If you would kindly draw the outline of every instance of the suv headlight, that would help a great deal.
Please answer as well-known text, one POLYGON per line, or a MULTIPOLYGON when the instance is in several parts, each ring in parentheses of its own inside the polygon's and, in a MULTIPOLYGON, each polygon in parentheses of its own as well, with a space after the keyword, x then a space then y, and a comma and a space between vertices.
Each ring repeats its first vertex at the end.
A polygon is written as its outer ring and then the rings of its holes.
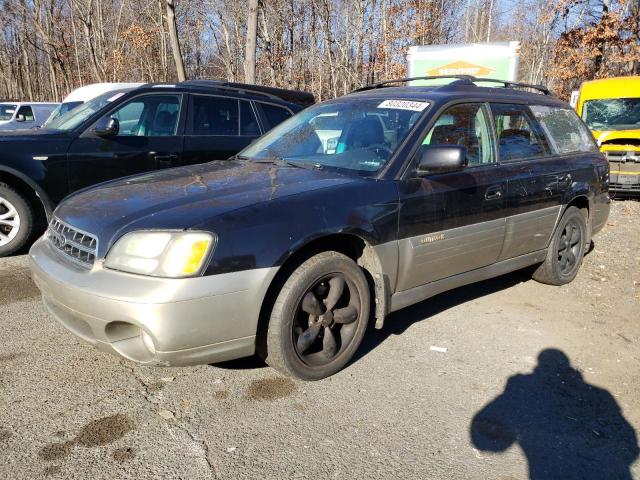
POLYGON ((170 232, 154 231, 152 232, 132 232, 125 235, 116 242, 107 255, 104 266, 111 269, 132 273, 151 276, 173 278, 191 277, 200 274, 216 243, 217 239, 215 235, 204 232, 170 232))

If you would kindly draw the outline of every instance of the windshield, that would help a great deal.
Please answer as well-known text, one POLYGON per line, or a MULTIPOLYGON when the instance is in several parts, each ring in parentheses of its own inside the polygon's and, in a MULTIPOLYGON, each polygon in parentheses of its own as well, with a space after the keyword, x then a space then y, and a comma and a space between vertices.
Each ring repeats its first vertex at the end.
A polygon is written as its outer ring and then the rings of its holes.
POLYGON ((6 104, 0 104, 0 121, 7 121, 12 119, 16 109, 16 105, 6 104))
POLYGON ((62 103, 56 107, 45 122, 42 127, 44 128, 48 126, 52 121, 73 109, 84 103, 81 101, 72 101, 63 103, 62 103))
POLYGON ((586 101, 583 108, 583 119, 587 125, 592 130, 623 130, 636 129, 640 128, 640 98, 624 98, 620 99, 612 99, 594 100, 586 101))
POLYGON ((309 163, 319 167, 324 167, 344 169, 365 175, 370 175, 382 169, 398 146, 403 140, 428 105, 426 101, 390 100, 363 100, 356 98, 349 98, 342 101, 312 106, 284 122, 241 152, 238 156, 261 160, 280 160, 309 163))
POLYGON ((111 102, 124 95, 125 91, 116 92, 111 91, 97 97, 84 103, 76 108, 74 108, 47 123, 45 128, 49 129, 66 131, 73 130, 98 111, 111 102))

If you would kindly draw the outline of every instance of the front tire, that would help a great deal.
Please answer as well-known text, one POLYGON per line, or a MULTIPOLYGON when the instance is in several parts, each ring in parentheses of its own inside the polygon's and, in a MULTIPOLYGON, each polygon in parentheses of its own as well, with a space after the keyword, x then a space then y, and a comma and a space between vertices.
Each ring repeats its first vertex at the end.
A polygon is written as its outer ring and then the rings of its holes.
POLYGON ((24 198, 15 190, 6 184, 0 182, 0 257, 8 256, 18 251, 25 246, 33 234, 34 228, 34 214, 33 209, 29 202, 24 198))
POLYGON ((550 243, 545 261, 535 270, 533 277, 537 282, 558 286, 570 283, 576 276, 582 263, 586 248, 587 226, 584 216, 577 207, 569 207, 562 216, 550 243))
POLYGON ((306 380, 318 380, 333 375, 344 367, 351 359, 361 343, 369 321, 371 296, 368 282, 361 268, 350 258, 338 252, 330 251, 317 254, 300 265, 285 282, 274 304, 268 325, 266 342, 267 350, 265 360, 270 366, 287 375, 306 380))

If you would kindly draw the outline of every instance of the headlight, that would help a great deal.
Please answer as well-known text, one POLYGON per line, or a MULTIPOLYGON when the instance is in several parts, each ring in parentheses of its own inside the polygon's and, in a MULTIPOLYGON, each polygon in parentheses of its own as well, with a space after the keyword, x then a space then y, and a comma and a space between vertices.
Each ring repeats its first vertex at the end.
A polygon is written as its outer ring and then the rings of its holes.
POLYGON ((216 238, 213 234, 202 232, 133 232, 125 235, 116 242, 107 255, 104 266, 111 269, 132 273, 159 277, 180 278, 195 276, 201 272, 210 253, 215 246, 216 238))

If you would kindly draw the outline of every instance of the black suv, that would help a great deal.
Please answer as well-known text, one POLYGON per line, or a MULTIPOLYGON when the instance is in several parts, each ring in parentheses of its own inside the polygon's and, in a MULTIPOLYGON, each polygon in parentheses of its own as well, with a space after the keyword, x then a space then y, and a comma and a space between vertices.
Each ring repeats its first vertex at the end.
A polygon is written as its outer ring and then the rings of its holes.
POLYGON ((0 135, 0 257, 18 251, 32 236, 39 223, 43 224, 57 203, 69 193, 104 181, 158 169, 225 159, 235 154, 268 130, 315 101, 312 94, 303 92, 253 85, 212 81, 188 81, 177 84, 149 84, 133 89, 112 91, 87 102, 57 119, 40 131, 0 135))
POLYGON ((474 77, 456 77, 445 86, 396 86, 400 81, 382 83, 306 109, 250 145, 233 160, 158 172, 113 182, 72 195, 56 209, 47 234, 31 248, 30 258, 35 280, 51 313, 70 331, 103 350, 150 365, 181 365, 222 361, 258 353, 281 372, 307 379, 319 379, 339 371, 351 358, 361 342, 371 314, 380 328, 387 314, 453 288, 533 265, 535 280, 559 286, 574 280, 593 235, 604 226, 609 213, 608 164, 587 128, 568 105, 549 95, 545 88, 502 82, 501 88, 481 86, 474 77))

